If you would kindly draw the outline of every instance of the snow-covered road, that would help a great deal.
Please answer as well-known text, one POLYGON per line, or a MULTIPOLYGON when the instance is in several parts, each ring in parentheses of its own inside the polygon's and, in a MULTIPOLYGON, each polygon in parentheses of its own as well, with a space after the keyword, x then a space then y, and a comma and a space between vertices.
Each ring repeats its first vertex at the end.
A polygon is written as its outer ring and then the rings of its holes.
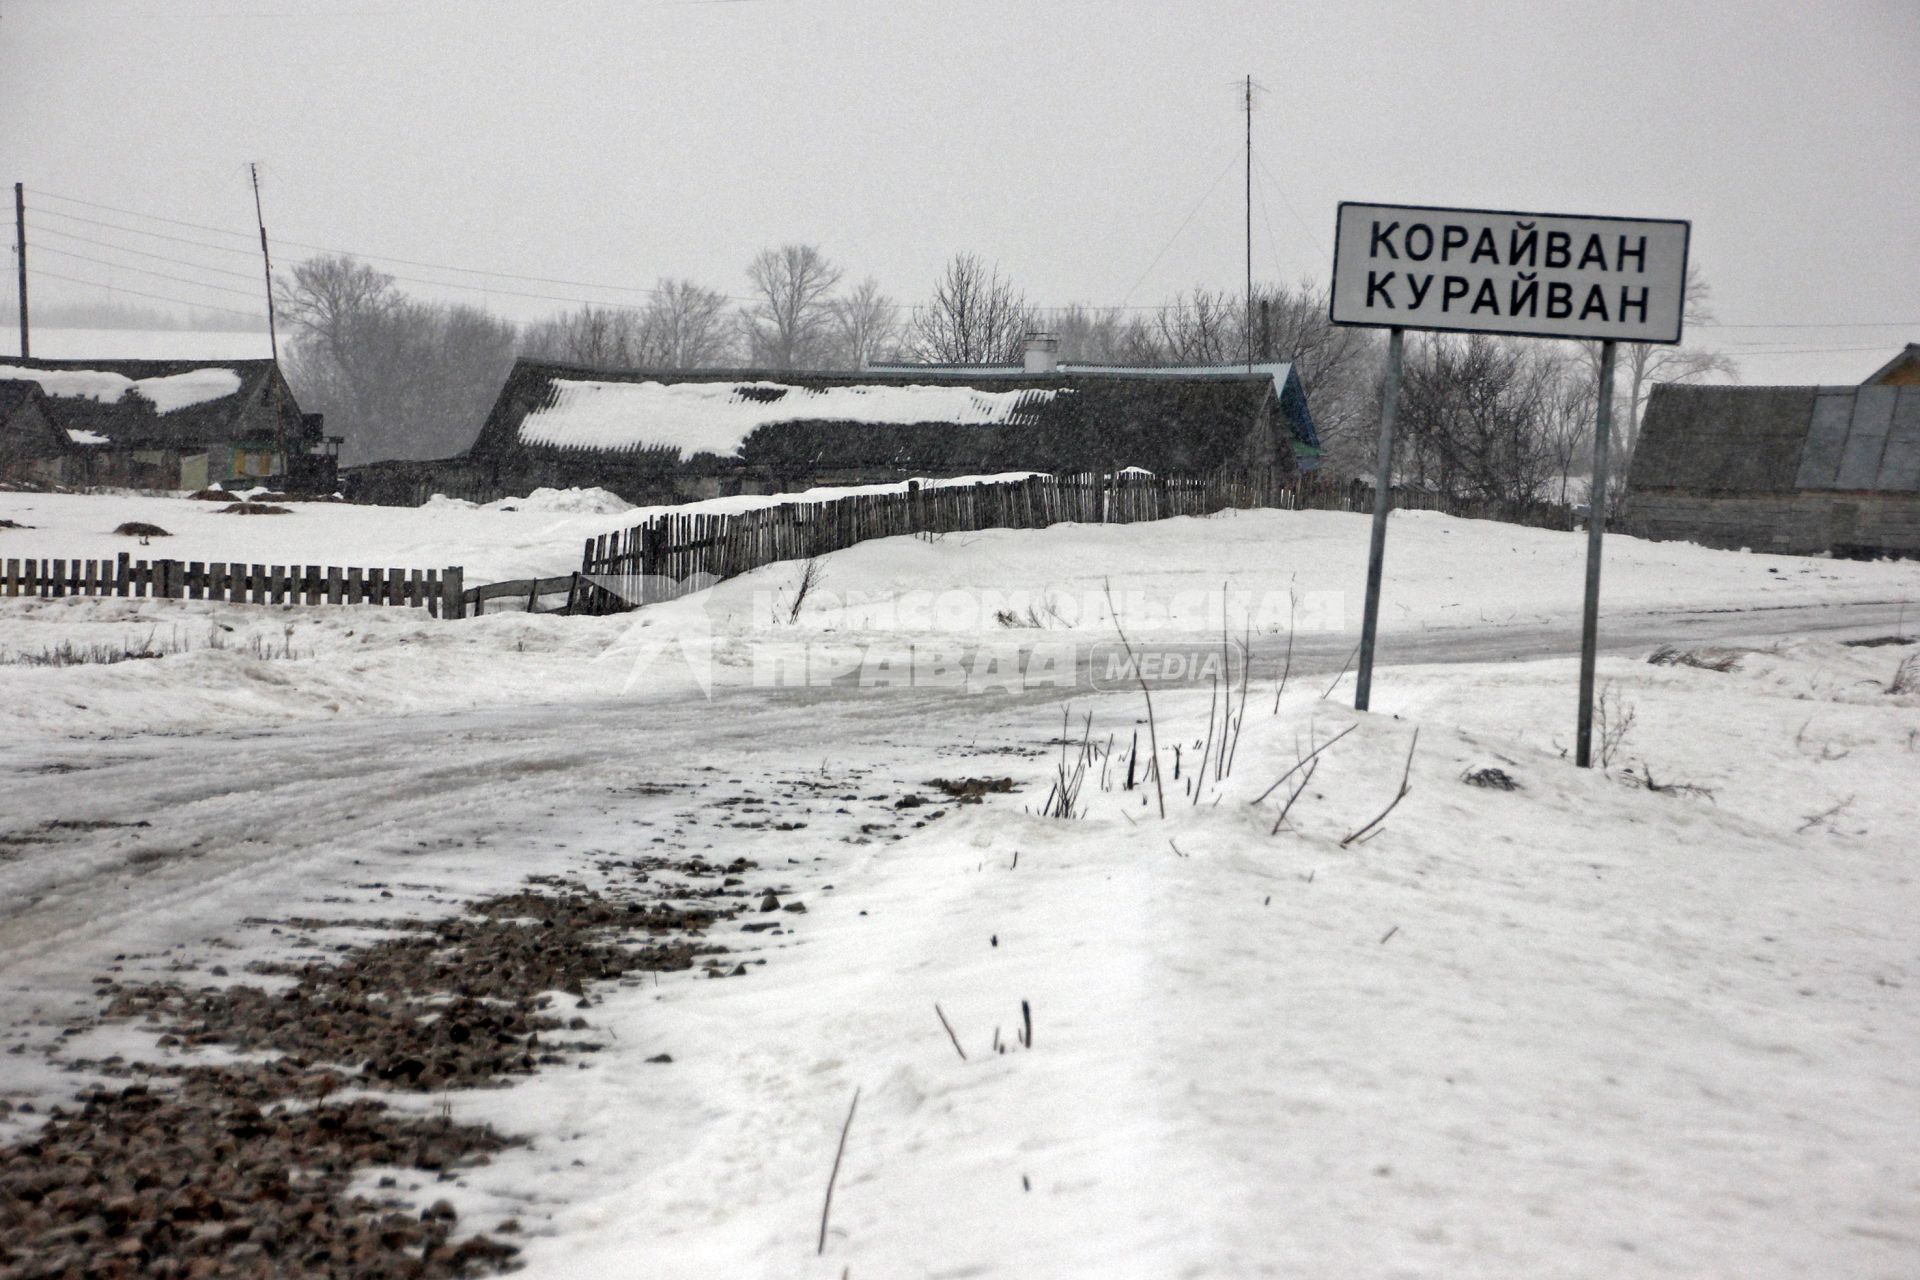
MULTIPOLYGON (((24 967, 69 993, 83 992, 92 957, 69 945, 83 938, 110 940, 114 951, 184 944, 338 882, 379 878, 365 868, 386 858, 420 858, 423 850, 487 848, 524 820, 636 779, 684 781, 692 769, 736 771, 755 762, 928 760, 955 743, 1030 744, 1054 732, 1063 701, 1106 721, 1131 716, 1131 691, 1091 691, 1083 653, 1074 689, 974 695, 939 689, 720 690, 711 702, 689 693, 409 716, 381 716, 268 728, 100 739, 24 739, 0 745, 0 851, 0 990, 14 1013, 24 967)), ((1784 636, 1888 633, 1905 617, 1905 605, 1888 602, 1733 611, 1635 613, 1606 618, 1605 650, 1625 654, 1667 643, 1761 643, 1784 636)), ((1506 662, 1577 654, 1577 629, 1566 621, 1396 635, 1383 642, 1377 706, 1392 710, 1390 665, 1506 662)), ((1292 652, 1295 675, 1330 679, 1352 658, 1347 636, 1302 632, 1292 652)), ((1270 680, 1287 647, 1279 636, 1254 639, 1255 678, 1270 680)))

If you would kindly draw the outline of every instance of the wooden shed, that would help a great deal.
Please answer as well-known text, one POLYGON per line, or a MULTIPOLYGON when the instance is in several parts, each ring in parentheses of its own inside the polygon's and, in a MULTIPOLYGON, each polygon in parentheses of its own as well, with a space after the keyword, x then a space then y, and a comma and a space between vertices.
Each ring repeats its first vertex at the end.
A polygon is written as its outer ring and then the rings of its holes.
POLYGON ((1624 532, 1657 539, 1681 539, 1719 547, 1840 556, 1920 555, 1920 364, 1914 346, 1860 386, 1714 387, 1662 384, 1651 393, 1630 474, 1622 522, 1624 532))
POLYGON ((0 360, 0 386, 26 384, 36 389, 29 402, 55 429, 51 437, 35 422, 0 416, 0 479, 71 485, 108 484, 161 489, 195 489, 220 482, 249 480, 308 490, 331 489, 333 477, 333 446, 322 434, 321 416, 302 413, 275 360, 0 360))

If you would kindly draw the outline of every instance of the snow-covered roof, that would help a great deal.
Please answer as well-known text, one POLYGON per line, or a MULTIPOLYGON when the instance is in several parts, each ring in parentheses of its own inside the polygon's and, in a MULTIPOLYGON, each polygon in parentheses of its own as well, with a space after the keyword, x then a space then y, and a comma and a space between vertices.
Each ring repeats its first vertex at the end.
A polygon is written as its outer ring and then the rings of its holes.
POLYGON ((214 366, 163 376, 133 378, 110 370, 31 367, 0 363, 0 379, 36 381, 48 396, 84 399, 116 404, 131 388, 153 403, 157 412, 165 413, 233 395, 240 390, 242 379, 233 368, 214 366))
POLYGON ((72 443, 83 445, 102 445, 111 443, 110 438, 104 434, 95 431, 84 429, 69 429, 66 434, 72 443))
POLYGON ((587 378, 554 378, 551 402, 529 411, 518 427, 521 443, 548 447, 605 450, 671 447, 687 455, 706 451, 724 457, 734 454, 753 431, 763 426, 800 422, 842 422, 869 425, 1004 425, 1022 410, 1030 410, 1072 392, 1068 389, 987 391, 965 386, 887 383, 811 386, 762 380, 731 382, 604 381, 587 378))

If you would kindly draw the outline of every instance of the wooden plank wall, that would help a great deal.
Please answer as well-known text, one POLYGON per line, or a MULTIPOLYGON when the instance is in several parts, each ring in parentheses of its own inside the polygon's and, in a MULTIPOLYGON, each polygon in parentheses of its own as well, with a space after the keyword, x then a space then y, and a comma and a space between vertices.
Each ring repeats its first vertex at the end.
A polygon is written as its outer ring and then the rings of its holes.
POLYGON ((0 562, 0 597, 104 596, 206 600, 259 604, 361 604, 424 608, 434 617, 462 615, 462 571, 458 566, 440 570, 256 564, 168 560, 134 560, 124 552, 114 560, 8 559, 0 562))

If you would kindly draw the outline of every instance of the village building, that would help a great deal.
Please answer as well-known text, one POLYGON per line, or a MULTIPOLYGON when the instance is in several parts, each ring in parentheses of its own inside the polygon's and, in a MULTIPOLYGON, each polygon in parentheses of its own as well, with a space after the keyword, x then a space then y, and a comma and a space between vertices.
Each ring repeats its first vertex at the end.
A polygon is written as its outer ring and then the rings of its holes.
POLYGON ((1309 426, 1303 396, 1285 402, 1272 375, 1234 371, 1173 378, 1103 372, 1053 372, 1040 375, 728 371, 608 371, 523 359, 517 362, 470 451, 462 458, 436 463, 387 463, 352 469, 345 476, 347 496, 371 501, 420 502, 429 491, 495 496, 549 487, 598 486, 636 503, 670 503, 741 493, 788 492, 815 486, 1027 471, 1070 473, 1138 468, 1164 474, 1198 475, 1225 469, 1271 469, 1283 483, 1297 472, 1293 442, 1309 426))
POLYGON ((339 439, 324 436, 321 415, 302 413, 275 360, 222 361, 0 359, 0 481, 70 486, 111 485, 140 488, 193 490, 236 481, 301 492, 331 492, 339 439))
POLYGON ((1920 555, 1920 344, 1912 345, 1858 386, 1740 387, 1661 384, 1651 392, 1629 476, 1621 528, 1640 537, 1689 540, 1714 547, 1846 556, 1920 555))
POLYGON ((1059 361, 1057 337, 1036 331, 1027 337, 1022 365, 971 365, 883 361, 869 362, 867 372, 956 379, 1023 377, 1052 374, 1063 376, 1082 374, 1160 379, 1206 378, 1238 374, 1260 375, 1271 379, 1290 431, 1298 470, 1308 472, 1317 469, 1322 452, 1304 387, 1296 369, 1290 362, 1262 361, 1199 365, 1115 365, 1059 361))

